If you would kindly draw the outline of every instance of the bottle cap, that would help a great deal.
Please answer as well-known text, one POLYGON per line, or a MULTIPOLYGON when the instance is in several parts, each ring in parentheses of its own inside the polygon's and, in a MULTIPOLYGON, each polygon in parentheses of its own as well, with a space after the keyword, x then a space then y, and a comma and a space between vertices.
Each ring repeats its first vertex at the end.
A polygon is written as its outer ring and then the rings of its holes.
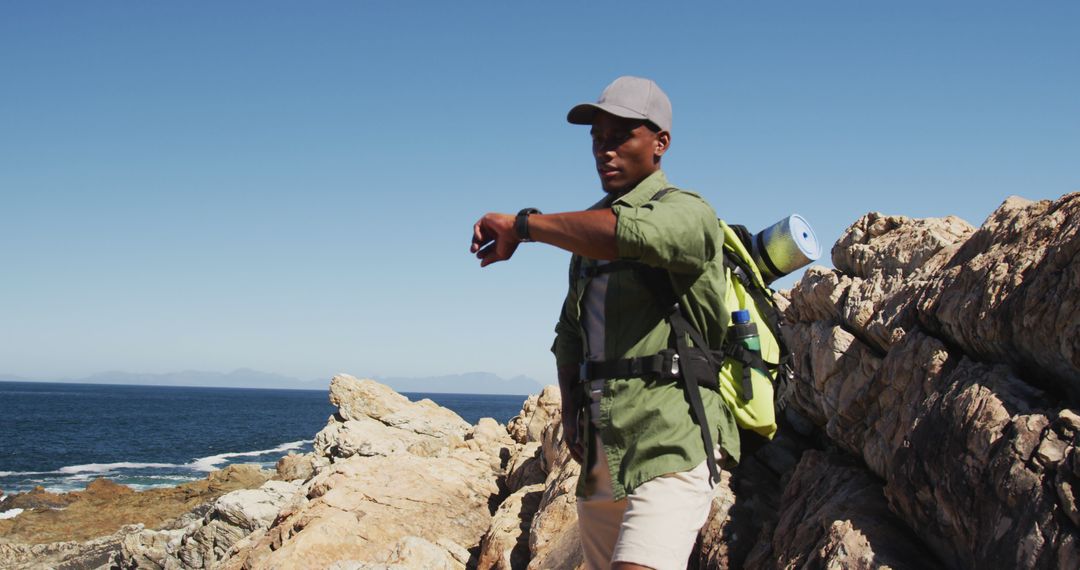
POLYGON ((750 322, 750 314, 748 310, 743 309, 732 312, 732 319, 734 324, 745 324, 750 322))

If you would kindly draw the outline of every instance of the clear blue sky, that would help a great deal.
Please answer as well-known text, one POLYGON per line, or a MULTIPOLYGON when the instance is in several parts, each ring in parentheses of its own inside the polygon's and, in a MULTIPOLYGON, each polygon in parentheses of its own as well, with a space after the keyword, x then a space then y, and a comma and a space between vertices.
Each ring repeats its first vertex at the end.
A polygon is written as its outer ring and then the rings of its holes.
POLYGON ((8 2, 0 10, 0 372, 34 377, 69 377, 116 369, 140 372, 252 368, 310 379, 345 371, 358 375, 425 376, 481 370, 554 382, 551 333, 565 289, 567 254, 541 245, 523 246, 512 261, 481 270, 467 251, 472 223, 485 211, 577 210, 600 197, 585 129, 564 123, 572 104, 595 99, 607 83, 622 73, 652 77, 668 92, 674 104, 673 146, 663 163, 671 181, 704 194, 723 217, 758 229, 794 211, 810 219, 827 249, 850 223, 869 210, 920 217, 956 214, 977 225, 1010 194, 1042 200, 1080 189, 1080 2, 714 2, 697 4, 618 2, 8 2))

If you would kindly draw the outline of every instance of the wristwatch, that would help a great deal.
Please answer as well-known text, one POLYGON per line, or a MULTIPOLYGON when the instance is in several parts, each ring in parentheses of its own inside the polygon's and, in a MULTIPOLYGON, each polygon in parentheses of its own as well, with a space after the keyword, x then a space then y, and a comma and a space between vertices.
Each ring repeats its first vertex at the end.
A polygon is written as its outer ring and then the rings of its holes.
POLYGON ((514 228, 517 236, 521 242, 531 242, 533 241, 529 234, 528 221, 528 216, 534 214, 541 214, 540 210, 533 208, 525 208, 519 211, 515 219, 514 228))

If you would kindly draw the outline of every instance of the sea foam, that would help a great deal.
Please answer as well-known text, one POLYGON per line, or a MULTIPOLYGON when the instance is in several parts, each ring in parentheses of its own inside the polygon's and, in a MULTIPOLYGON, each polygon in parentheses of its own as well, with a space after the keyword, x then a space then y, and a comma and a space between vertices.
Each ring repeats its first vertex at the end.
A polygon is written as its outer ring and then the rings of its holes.
POLYGON ((312 440, 303 440, 286 443, 272 449, 246 452, 238 452, 218 454, 201 458, 195 460, 186 466, 194 470, 209 472, 218 469, 220 464, 224 463, 233 458, 242 457, 255 457, 284 452, 301 448, 305 444, 314 442, 312 440))
POLYGON ((122 469, 166 468, 174 468, 179 466, 175 464, 165 463, 147 463, 125 462, 118 463, 98 464, 87 464, 62 467, 54 473, 65 474, 75 474, 94 473, 101 474, 113 472, 122 469))

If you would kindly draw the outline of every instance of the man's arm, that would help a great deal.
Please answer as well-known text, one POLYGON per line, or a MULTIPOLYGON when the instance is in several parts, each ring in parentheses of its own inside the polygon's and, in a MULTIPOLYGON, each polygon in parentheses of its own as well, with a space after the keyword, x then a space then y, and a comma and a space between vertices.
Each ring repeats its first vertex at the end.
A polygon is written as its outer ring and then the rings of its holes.
MULTIPOLYGON (((549 244, 592 259, 613 260, 618 257, 615 236, 616 216, 610 208, 595 210, 553 214, 534 214, 529 217, 529 235, 535 241, 549 244)), ((510 259, 520 242, 514 228, 515 215, 490 213, 484 216, 475 224, 470 251, 480 259, 482 267, 500 261, 510 259)))

